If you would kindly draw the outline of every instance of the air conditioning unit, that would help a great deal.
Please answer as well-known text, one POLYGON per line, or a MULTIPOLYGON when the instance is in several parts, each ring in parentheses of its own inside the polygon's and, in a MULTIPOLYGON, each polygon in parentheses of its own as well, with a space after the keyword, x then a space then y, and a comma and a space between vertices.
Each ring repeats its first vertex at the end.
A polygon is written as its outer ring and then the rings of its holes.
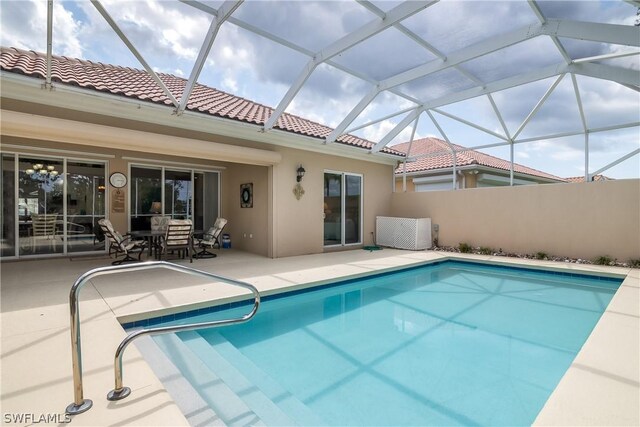
POLYGON ((431 226, 431 218, 410 218, 388 217, 378 216, 376 219, 376 245, 402 249, 415 250, 423 250, 432 247, 431 226))

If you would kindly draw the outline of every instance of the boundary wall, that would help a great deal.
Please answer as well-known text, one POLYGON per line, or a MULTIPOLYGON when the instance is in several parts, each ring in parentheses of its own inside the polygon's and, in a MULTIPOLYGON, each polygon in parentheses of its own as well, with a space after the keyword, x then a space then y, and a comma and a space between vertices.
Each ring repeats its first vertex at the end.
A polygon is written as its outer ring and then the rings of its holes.
POLYGON ((584 183, 552 184, 511 187, 497 187, 447 191, 394 193, 392 197, 391 215, 399 217, 428 217, 439 226, 438 238, 440 246, 457 246, 460 242, 502 250, 506 252, 529 253, 544 252, 549 255, 563 256, 593 260, 599 256, 608 256, 623 262, 633 259, 640 259, 640 179, 630 179, 584 183))

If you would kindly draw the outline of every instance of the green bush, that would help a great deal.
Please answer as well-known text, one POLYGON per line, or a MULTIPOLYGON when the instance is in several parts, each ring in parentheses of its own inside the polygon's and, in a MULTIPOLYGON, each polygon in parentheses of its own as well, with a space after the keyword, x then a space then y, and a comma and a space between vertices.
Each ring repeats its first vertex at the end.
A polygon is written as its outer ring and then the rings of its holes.
POLYGON ((489 255, 493 253, 494 252, 493 249, 486 247, 480 247, 479 249, 479 253, 483 255, 489 255))
POLYGON ((604 255, 606 256, 600 256, 594 259, 593 262, 594 264, 599 265, 609 265, 614 261, 611 257, 604 255))
POLYGON ((535 258, 538 260, 544 260, 548 258, 548 255, 544 252, 540 252, 542 251, 535 253, 535 258))
POLYGON ((472 248, 469 244, 462 242, 464 243, 459 243, 459 251, 462 253, 470 253, 472 252, 472 248))

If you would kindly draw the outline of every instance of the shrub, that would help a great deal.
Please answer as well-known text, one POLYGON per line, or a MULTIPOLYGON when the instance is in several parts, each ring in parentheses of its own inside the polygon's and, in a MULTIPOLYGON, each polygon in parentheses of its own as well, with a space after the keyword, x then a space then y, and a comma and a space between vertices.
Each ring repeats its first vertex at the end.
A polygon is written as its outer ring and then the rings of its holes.
POLYGON ((472 248, 469 244, 462 242, 463 243, 459 243, 459 251, 462 253, 470 253, 472 252, 472 248))
POLYGON ((544 252, 540 252, 542 251, 535 253, 535 259, 540 260, 544 260, 548 258, 548 255, 544 252))
POLYGON ((614 261, 611 257, 604 255, 606 256, 600 256, 594 259, 593 262, 594 264, 599 265, 611 265, 614 261))
POLYGON ((640 259, 630 259, 628 262, 629 266, 633 268, 640 268, 640 259))
POLYGON ((489 255, 493 253, 494 252, 491 248, 485 247, 480 247, 479 249, 479 253, 483 255, 489 255))

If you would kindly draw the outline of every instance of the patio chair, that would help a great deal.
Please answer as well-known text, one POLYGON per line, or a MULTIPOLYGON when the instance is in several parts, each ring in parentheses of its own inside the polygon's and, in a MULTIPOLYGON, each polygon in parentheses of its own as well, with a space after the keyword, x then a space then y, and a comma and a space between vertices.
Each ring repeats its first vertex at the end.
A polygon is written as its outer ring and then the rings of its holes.
POLYGON ((109 251, 109 256, 111 256, 112 249, 115 253, 116 260, 111 265, 119 265, 126 262, 133 262, 141 260, 141 255, 145 249, 146 242, 142 241, 135 241, 131 240, 131 236, 124 237, 114 229, 110 221, 106 219, 100 219, 98 223, 104 235, 108 240, 110 244, 109 251), (119 260, 117 258, 121 253, 124 254, 124 258, 119 260), (133 257, 137 252, 138 256, 137 259, 133 257))
POLYGON ((168 216, 152 216, 150 222, 150 227, 152 231, 166 231, 167 226, 168 222, 172 219, 168 216))
POLYGON ((52 252, 55 250, 55 241, 57 218, 58 214, 39 215, 41 214, 32 214, 31 247, 32 252, 34 252, 37 244, 41 241, 48 243, 52 252))
POLYGON ((219 249, 221 248, 220 239, 219 241, 222 232, 227 223, 227 220, 223 218, 217 218, 213 226, 209 228, 209 229, 197 243, 197 246, 202 250, 194 255, 195 258, 211 258, 216 257, 216 254, 208 251, 207 249, 213 249, 217 245, 219 249))
POLYGON ((193 262, 192 222, 191 220, 177 220, 173 219, 168 221, 167 228, 164 236, 161 236, 159 246, 158 256, 161 260, 164 256, 165 261, 170 250, 171 251, 177 251, 183 258, 188 251, 190 258, 190 262, 193 262))

